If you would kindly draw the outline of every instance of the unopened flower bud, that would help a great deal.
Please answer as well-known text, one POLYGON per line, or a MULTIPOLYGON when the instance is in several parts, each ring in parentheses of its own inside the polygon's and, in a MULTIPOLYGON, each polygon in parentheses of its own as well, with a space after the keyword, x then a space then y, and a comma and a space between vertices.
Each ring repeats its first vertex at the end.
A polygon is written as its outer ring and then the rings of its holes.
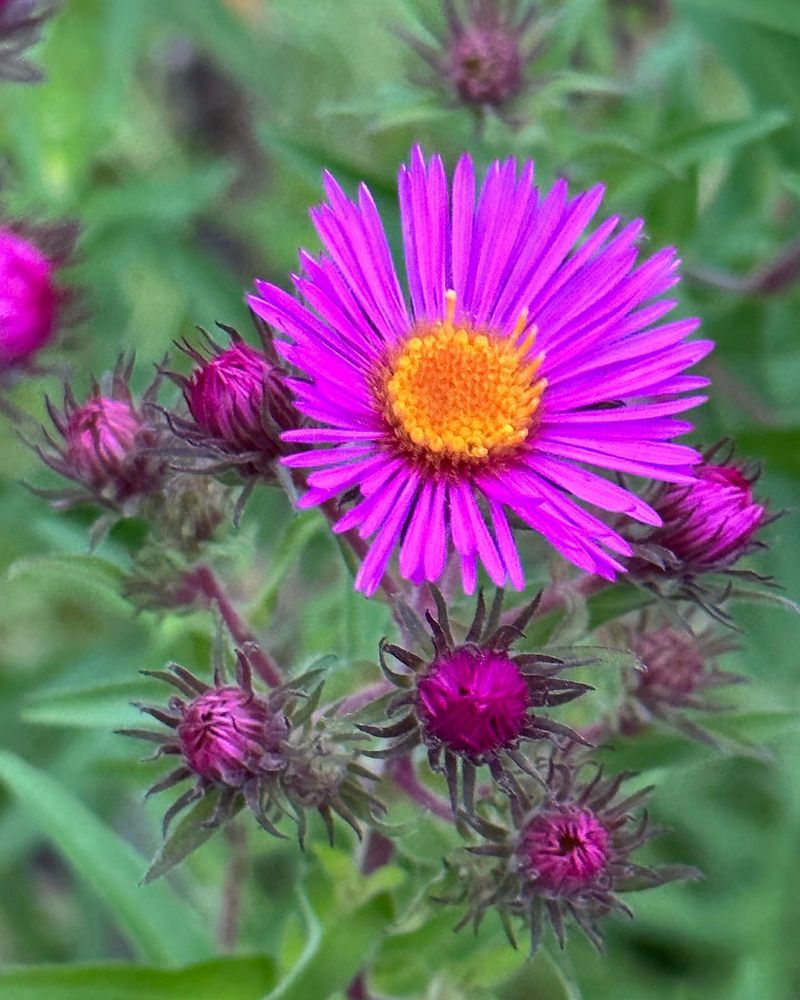
POLYGON ((125 468, 142 427, 142 423, 133 408, 127 401, 97 395, 72 412, 66 426, 66 441, 68 458, 79 475, 100 490, 116 482, 125 472, 125 468))
POLYGON ((718 465, 707 463, 695 468, 697 482, 687 486, 672 485, 663 490, 654 505, 663 520, 663 525, 652 537, 658 545, 670 551, 686 572, 693 574, 723 570, 731 566, 751 549, 756 533, 766 516, 766 507, 754 499, 752 489, 754 478, 749 478, 742 467, 732 464, 718 465))
POLYGON ((188 767, 201 778, 240 789, 247 781, 280 765, 280 747, 288 732, 288 723, 283 715, 272 712, 264 700, 236 686, 211 688, 186 707, 177 729, 182 753, 188 767))
POLYGON ((608 832, 596 814, 591 809, 569 806, 546 811, 534 817, 523 830, 518 850, 520 864, 527 877, 546 895, 563 896, 586 891, 602 877, 608 862, 611 843, 608 832))
POLYGON ((263 352, 249 345, 232 329, 225 327, 232 340, 231 346, 223 349, 208 337, 206 355, 185 344, 183 348, 196 363, 189 377, 173 373, 167 373, 182 389, 191 421, 171 414, 170 423, 176 434, 213 459, 215 472, 226 467, 237 470, 241 476, 272 478, 275 460, 288 449, 281 441, 282 432, 297 426, 298 418, 285 383, 283 370, 263 352))

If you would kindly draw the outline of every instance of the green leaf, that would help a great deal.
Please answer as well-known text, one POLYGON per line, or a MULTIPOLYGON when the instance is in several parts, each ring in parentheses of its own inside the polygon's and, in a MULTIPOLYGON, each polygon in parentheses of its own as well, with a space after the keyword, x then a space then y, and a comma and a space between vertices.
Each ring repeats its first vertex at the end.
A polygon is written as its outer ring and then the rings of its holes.
POLYGON ((301 553, 311 541, 327 527, 325 520, 315 511, 308 511, 299 515, 292 520, 277 546, 270 562, 265 586, 257 605, 250 617, 254 625, 263 625, 268 621, 274 611, 281 586, 287 574, 296 564, 301 553))
POLYGON ((759 0, 755 3, 750 0, 682 0, 682 3, 721 14, 727 17, 749 24, 787 34, 800 38, 800 5, 784 0, 759 0))
POLYGON ((129 727, 141 722, 141 713, 129 704, 132 699, 143 697, 147 686, 140 680, 70 688, 44 688, 28 701, 20 714, 24 721, 40 725, 100 729, 106 732, 111 729, 129 727))
POLYGON ((0 751, 0 781, 33 818, 76 873, 95 893, 140 956, 145 960, 165 964, 176 964, 201 958, 210 954, 211 942, 194 909, 176 896, 170 887, 165 884, 145 889, 137 884, 145 865, 142 857, 59 784, 10 752, 0 751))
POLYGON ((346 988, 361 968, 366 965, 384 937, 395 914, 389 897, 385 892, 371 897, 363 904, 352 907, 341 900, 338 893, 333 893, 334 900, 328 898, 314 909, 303 895, 300 899, 306 925, 305 934, 307 941, 297 962, 274 990, 262 1000, 323 1000, 346 988))
POLYGON ((38 556, 18 560, 7 569, 5 576, 8 582, 29 578, 62 587, 66 586, 74 596, 76 589, 81 589, 120 609, 129 609, 129 605, 121 595, 125 574, 121 568, 108 560, 96 556, 80 555, 38 556))
MULTIPOLYGON (((140 884, 146 885, 162 877, 217 832, 216 828, 203 824, 212 817, 219 796, 207 794, 182 818, 159 849, 140 884)), ((241 799, 233 808, 231 816, 235 815, 244 807, 241 799)))
POLYGON ((4 1000, 175 1000, 180 997, 195 1000, 258 1000, 275 980, 274 962, 265 956, 217 959, 177 970, 170 970, 129 965, 59 966, 21 968, 8 968, 0 972, 0 994, 4 1000))

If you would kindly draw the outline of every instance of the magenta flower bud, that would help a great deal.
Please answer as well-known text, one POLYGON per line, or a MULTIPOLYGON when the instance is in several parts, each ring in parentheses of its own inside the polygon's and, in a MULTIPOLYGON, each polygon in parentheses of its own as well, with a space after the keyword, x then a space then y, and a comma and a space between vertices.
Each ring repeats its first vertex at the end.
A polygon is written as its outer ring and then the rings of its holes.
POLYGON ((610 839, 609 834, 596 814, 591 809, 570 806, 536 815, 523 830, 518 851, 521 866, 528 878, 546 895, 564 896, 587 891, 602 877, 609 859, 610 839))
POLYGON ((54 332, 60 296, 54 280, 55 268, 52 262, 33 242, 6 228, 0 228, 0 369, 30 358, 49 341, 54 332))
POLYGON ((65 434, 68 458, 77 473, 98 490, 102 490, 117 481, 124 471, 130 455, 135 447, 137 436, 142 429, 142 422, 128 401, 101 396, 88 399, 86 403, 74 410, 67 423, 65 434))
POLYGON ((363 731, 379 737, 400 739, 383 750, 364 750, 364 756, 388 757, 407 752, 419 742, 427 748, 430 767, 445 774, 454 814, 462 804, 472 810, 476 768, 487 764, 492 776, 512 798, 519 790, 513 774, 514 767, 531 774, 531 766, 521 751, 521 742, 545 740, 557 745, 560 741, 586 743, 578 733, 539 711, 567 703, 590 689, 590 685, 558 677, 559 672, 577 664, 544 654, 511 652, 511 648, 536 610, 538 598, 521 609, 509 624, 500 624, 503 591, 498 591, 489 614, 480 594, 475 615, 462 644, 455 643, 447 607, 439 591, 434 589, 438 618, 427 615, 435 656, 430 660, 394 644, 383 642, 380 649, 381 666, 388 679, 405 692, 392 702, 388 715, 399 714, 402 707, 408 714, 385 725, 359 725, 363 731), (387 652, 408 671, 400 674, 386 664, 387 652))
POLYGON ((426 675, 417 683, 417 710, 427 732, 453 752, 481 755, 513 745, 522 733, 531 699, 527 683, 515 662, 505 654, 474 648, 462 647, 434 662, 426 675))
POLYGON ((754 478, 749 478, 737 465, 714 465, 707 463, 695 468, 697 481, 689 486, 669 486, 662 492, 655 505, 664 525, 652 536, 658 545, 669 550, 689 574, 717 571, 730 567, 752 548, 757 530, 766 518, 766 507, 754 499, 752 489, 754 478))
POLYGON ((185 710, 177 731, 183 756, 188 767, 201 778, 238 788, 264 770, 265 755, 277 753, 288 730, 285 720, 271 712, 265 701, 253 694, 234 686, 211 688, 190 704, 185 710))
POLYGON ((244 343, 238 343, 197 368, 191 377, 186 393, 186 400, 192 415, 203 430, 240 450, 258 450, 263 444, 259 420, 265 383, 271 367, 263 356, 244 343))
POLYGON ((182 390, 191 417, 189 421, 174 414, 169 415, 170 425, 178 436, 214 460, 213 471, 218 472, 229 468, 237 470, 244 478, 256 477, 273 478, 275 459, 289 449, 281 441, 282 431, 297 427, 298 419, 280 367, 267 356, 268 342, 264 334, 264 352, 251 347, 232 328, 224 327, 232 340, 231 346, 224 349, 206 335, 206 355, 185 343, 180 346, 196 363, 189 378, 173 372, 166 373, 182 390))

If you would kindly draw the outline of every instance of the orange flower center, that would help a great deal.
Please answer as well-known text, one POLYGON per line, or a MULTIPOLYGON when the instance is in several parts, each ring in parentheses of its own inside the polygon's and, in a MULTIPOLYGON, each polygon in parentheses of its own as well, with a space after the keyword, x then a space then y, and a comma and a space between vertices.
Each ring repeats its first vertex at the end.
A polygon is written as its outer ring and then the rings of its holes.
POLYGON ((412 335, 390 360, 383 387, 387 416, 401 442, 419 457, 436 462, 442 459, 457 463, 479 463, 518 447, 527 437, 548 380, 535 378, 545 354, 528 358, 536 336, 535 326, 523 337, 528 311, 521 314, 512 337, 497 336, 463 321, 455 322, 455 292, 447 292, 447 308, 445 320, 417 325, 412 335))

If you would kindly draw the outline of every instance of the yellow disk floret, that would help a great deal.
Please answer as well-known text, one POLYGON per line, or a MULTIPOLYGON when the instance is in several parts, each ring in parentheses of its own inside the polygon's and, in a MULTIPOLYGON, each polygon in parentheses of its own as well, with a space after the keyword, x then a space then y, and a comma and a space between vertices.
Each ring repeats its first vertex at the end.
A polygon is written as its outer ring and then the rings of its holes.
POLYGON ((418 326, 389 364, 383 386, 388 416, 399 437, 422 459, 477 463, 517 447, 526 439, 546 385, 546 379, 535 378, 545 355, 529 357, 536 334, 535 326, 523 337, 528 315, 523 313, 512 336, 500 336, 455 319, 455 293, 447 292, 447 313, 443 321, 418 326))

